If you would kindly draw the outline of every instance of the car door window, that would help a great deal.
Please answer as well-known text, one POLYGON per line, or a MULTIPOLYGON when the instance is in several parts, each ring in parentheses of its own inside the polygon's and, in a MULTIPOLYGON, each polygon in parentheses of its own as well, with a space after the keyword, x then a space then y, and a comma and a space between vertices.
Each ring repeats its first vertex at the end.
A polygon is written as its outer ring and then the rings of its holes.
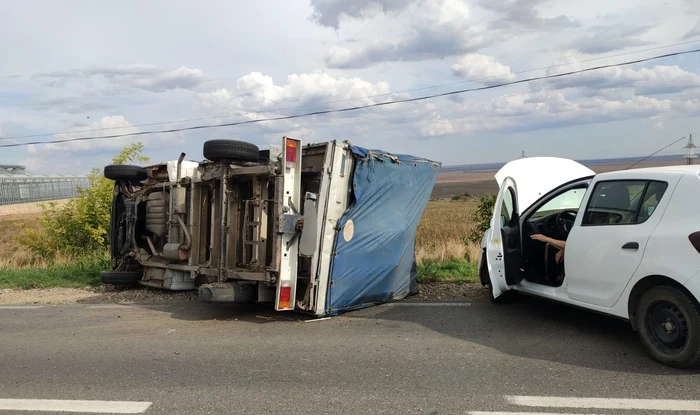
POLYGON ((509 187, 505 192, 503 199, 501 210, 500 225, 502 227, 508 225, 512 217, 514 203, 513 190, 509 187))
POLYGON ((653 214, 660 202, 668 186, 667 182, 653 181, 649 183, 642 199, 642 204, 637 221, 637 223, 643 223, 653 214))
POLYGON ((599 182, 594 189, 582 220, 582 225, 616 225, 642 223, 649 217, 657 205, 667 186, 664 182, 649 182, 642 180, 626 180, 622 181, 611 181, 599 182))

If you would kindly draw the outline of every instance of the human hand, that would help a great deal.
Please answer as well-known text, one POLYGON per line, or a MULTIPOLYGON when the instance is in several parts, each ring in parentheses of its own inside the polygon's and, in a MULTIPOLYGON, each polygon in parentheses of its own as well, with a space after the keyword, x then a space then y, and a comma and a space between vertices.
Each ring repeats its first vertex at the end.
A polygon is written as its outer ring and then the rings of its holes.
POLYGON ((531 239, 539 241, 546 243, 551 239, 541 234, 533 234, 532 236, 531 234, 531 239))

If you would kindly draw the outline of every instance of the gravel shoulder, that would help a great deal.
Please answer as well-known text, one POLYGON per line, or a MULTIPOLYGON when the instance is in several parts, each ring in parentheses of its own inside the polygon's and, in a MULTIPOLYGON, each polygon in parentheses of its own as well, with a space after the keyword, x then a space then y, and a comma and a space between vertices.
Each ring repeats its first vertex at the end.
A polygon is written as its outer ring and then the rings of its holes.
MULTIPOLYGON (((62 288, 19 290, 4 289, 0 290, 0 305, 55 304, 71 304, 75 303, 96 304, 129 304, 176 303, 192 301, 197 301, 197 291, 176 292, 154 289, 146 287, 125 287, 101 286, 99 287, 87 287, 82 289, 70 288, 62 288)), ((486 297, 488 293, 480 284, 427 283, 425 284, 418 284, 419 294, 409 297, 406 301, 469 301, 486 297)))

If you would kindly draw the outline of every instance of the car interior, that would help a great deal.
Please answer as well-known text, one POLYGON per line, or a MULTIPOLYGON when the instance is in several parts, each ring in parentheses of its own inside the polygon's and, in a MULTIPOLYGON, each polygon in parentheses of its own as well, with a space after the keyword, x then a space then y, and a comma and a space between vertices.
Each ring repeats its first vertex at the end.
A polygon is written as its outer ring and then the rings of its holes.
POLYGON ((541 234, 551 238, 565 241, 573 225, 588 184, 583 183, 565 190, 539 203, 534 208, 524 219, 522 227, 522 250, 524 270, 524 278, 529 281, 550 286, 560 286, 563 282, 564 272, 563 261, 557 262, 556 255, 559 250, 551 245, 531 239, 532 234, 541 234))

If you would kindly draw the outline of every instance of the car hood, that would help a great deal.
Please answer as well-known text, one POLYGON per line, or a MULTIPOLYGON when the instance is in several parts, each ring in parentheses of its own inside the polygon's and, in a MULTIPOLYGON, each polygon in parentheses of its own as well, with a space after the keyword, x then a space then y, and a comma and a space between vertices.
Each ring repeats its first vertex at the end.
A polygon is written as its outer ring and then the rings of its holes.
POLYGON ((495 177, 500 188, 505 179, 509 177, 515 182, 517 190, 518 209, 521 213, 544 195, 559 186, 571 181, 596 175, 594 171, 583 165, 571 159, 548 157, 531 157, 514 160, 506 164, 496 173, 495 177))

